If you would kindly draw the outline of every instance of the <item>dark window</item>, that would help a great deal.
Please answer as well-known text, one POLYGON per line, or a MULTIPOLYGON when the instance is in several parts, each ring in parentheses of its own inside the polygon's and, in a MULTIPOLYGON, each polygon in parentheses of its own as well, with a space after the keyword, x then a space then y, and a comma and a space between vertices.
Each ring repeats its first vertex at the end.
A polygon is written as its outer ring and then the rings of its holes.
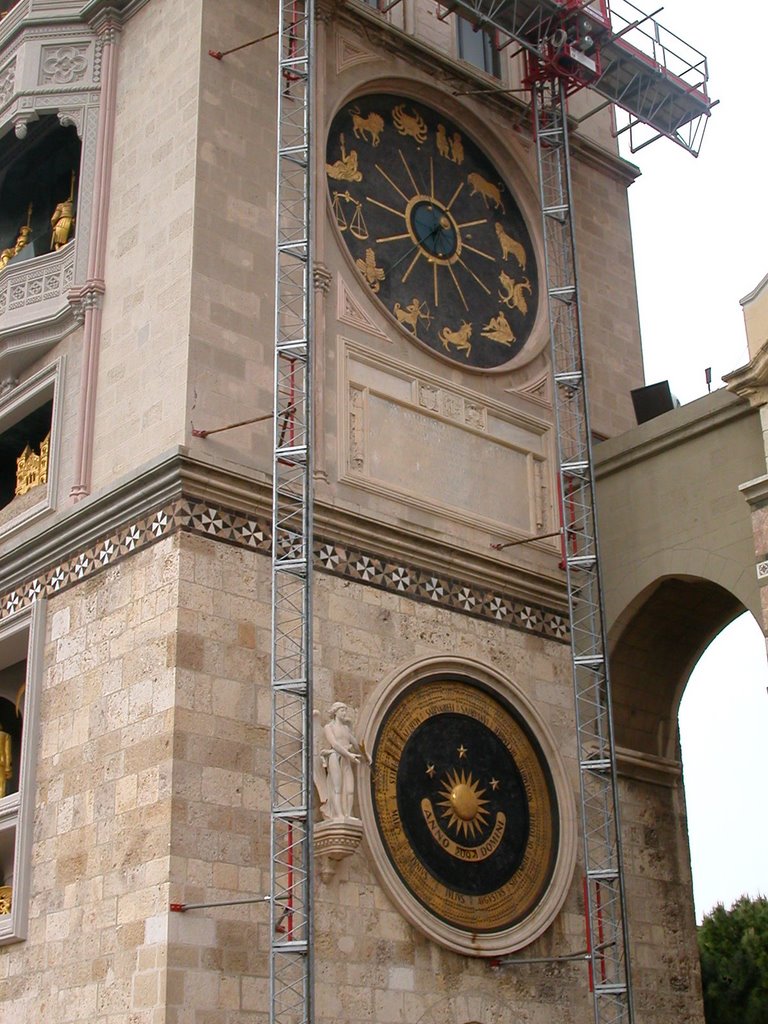
MULTIPOLYGON (((14 497, 17 491, 24 493, 29 481, 16 479, 19 470, 18 459, 27 453, 27 476, 30 471, 34 479, 35 457, 42 456, 46 468, 43 475, 47 477, 47 442, 51 431, 53 400, 46 402, 0 434, 0 509, 8 504, 14 497)), ((25 475, 24 465, 20 471, 25 475)))
POLYGON ((493 34, 487 30, 477 30, 465 18, 457 18, 457 28, 458 54, 460 58, 490 74, 499 77, 499 55, 495 45, 493 34))
POLYGON ((71 201, 71 214, 76 210, 81 145, 74 127, 62 127, 56 117, 46 117, 29 126, 27 137, 20 140, 9 134, 4 137, 0 146, 0 251, 17 248, 10 260, 0 261, 3 266, 8 262, 16 263, 47 253, 75 237, 76 227, 74 216, 70 217, 68 228, 63 230, 63 221, 55 240, 52 218, 60 217, 65 204, 71 201), (19 247, 18 242, 24 232, 26 236, 25 244, 19 247))

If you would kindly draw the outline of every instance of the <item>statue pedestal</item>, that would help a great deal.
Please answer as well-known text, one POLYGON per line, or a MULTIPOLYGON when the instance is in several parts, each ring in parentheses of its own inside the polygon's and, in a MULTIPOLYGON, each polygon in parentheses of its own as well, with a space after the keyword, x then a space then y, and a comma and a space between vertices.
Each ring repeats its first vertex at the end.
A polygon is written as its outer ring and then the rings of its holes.
POLYGON ((323 881, 327 882, 332 878, 337 862, 353 854, 362 842, 363 826, 361 819, 349 817, 344 819, 326 820, 314 825, 313 839, 314 855, 320 862, 320 874, 323 881))

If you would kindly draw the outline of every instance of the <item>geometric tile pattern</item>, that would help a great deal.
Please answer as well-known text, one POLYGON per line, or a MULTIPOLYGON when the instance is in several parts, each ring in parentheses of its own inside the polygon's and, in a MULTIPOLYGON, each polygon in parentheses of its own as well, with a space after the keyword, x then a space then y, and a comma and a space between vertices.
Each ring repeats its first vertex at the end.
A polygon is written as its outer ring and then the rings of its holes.
POLYGON ((469 582, 439 574, 428 569, 328 541, 316 541, 314 547, 314 566, 316 570, 324 571, 428 604, 440 606, 456 612, 491 621, 511 628, 542 635, 561 642, 569 642, 568 619, 557 611, 525 602, 511 595, 477 586, 469 582))
MULTIPOLYGON (((7 593, 0 594, 0 621, 43 597, 57 594, 180 530, 201 535, 266 555, 271 554, 271 523, 266 518, 246 515, 194 498, 180 498, 165 505, 99 539, 85 550, 76 551, 64 561, 47 569, 7 593)), ((525 602, 511 595, 479 587, 469 582, 435 573, 427 568, 409 564, 322 538, 315 538, 313 549, 314 569, 422 602, 565 643, 569 642, 568 619, 557 611, 525 602)))

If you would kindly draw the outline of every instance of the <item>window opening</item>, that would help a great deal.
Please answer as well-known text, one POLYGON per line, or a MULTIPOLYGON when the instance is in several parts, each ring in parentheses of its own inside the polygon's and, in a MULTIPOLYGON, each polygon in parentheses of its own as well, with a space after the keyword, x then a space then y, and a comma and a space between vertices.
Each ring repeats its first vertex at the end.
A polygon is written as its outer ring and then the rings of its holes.
POLYGON ((28 913, 31 831, 34 811, 35 727, 36 702, 41 666, 43 636, 39 618, 42 613, 42 603, 30 610, 12 617, 0 625, 0 945, 26 937, 28 913))
POLYGON ((21 497, 48 482, 49 450, 53 408, 52 398, 0 434, 0 509, 17 497, 21 497))
POLYGON ((498 49, 495 44, 494 34, 488 30, 476 30, 469 21, 463 18, 457 18, 457 45, 459 58, 496 77, 500 77, 500 66, 498 49))
POLYGON ((57 118, 50 116, 31 126, 25 139, 17 141, 13 135, 6 136, 0 150, 0 273, 6 267, 60 249, 74 238, 76 229, 77 186, 80 167, 81 144, 73 126, 61 127, 57 118))

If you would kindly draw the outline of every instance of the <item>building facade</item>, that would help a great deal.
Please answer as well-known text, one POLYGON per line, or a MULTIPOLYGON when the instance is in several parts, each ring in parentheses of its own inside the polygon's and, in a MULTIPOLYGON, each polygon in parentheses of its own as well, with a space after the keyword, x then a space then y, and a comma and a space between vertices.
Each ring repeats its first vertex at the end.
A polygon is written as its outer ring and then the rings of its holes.
MULTIPOLYGON (((0 1022, 220 1024, 268 1019, 269 920, 263 904, 174 913, 170 904, 210 903, 269 894, 271 423, 251 422, 271 411, 275 257, 275 139, 277 80, 277 4, 238 0, 17 0, 0 21, 0 420, 5 498, 0 514, 0 652, 5 794, 0 800, 0 854, 9 912, 0 916, 0 1022), (218 61, 208 54, 261 40, 218 61)), ((318 827, 314 954, 318 1021, 587 1022, 592 1014, 586 965, 560 958, 585 949, 576 749, 565 582, 557 531, 556 449, 535 151, 523 100, 519 59, 427 1, 406 0, 388 11, 357 1, 320 0, 316 30, 314 345, 315 393, 314 700, 318 713, 318 827), (493 958, 511 953, 551 962, 493 968, 493 958), (468 861, 483 861, 479 882, 465 882, 468 861), (344 823, 345 857, 327 834, 344 823)), ((683 795, 669 709, 646 708, 641 677, 626 692, 627 714, 648 719, 619 759, 636 1019, 649 1024, 702 1019, 683 795)), ((593 431, 609 439, 633 426, 629 391, 643 382, 626 191, 638 171, 617 155, 609 109, 587 121, 573 139, 574 187, 593 431)), ((572 97, 575 115, 590 101, 572 97)))

